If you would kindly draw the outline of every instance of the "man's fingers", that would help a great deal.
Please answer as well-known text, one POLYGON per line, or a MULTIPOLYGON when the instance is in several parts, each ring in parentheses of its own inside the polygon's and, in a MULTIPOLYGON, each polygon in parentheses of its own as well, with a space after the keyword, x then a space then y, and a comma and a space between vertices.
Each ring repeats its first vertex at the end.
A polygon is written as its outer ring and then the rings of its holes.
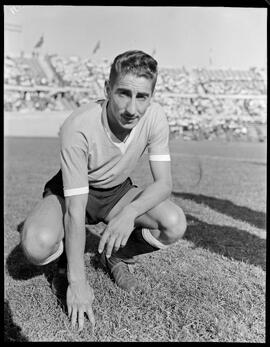
POLYGON ((78 314, 78 319, 79 329, 78 329, 80 332, 83 328, 84 324, 84 310, 81 308, 80 307, 78 314))
POLYGON ((114 246, 114 250, 116 253, 119 249, 121 245, 121 238, 117 238, 115 241, 114 246))
POLYGON ((95 320, 92 308, 89 308, 87 312, 88 317, 93 327, 95 326, 95 320))
POLYGON ((108 259, 111 255, 114 245, 115 241, 115 237, 112 236, 107 244, 106 251, 106 257, 108 257, 108 259))
POLYGON ((72 326, 74 329, 77 319, 77 308, 73 306, 72 309, 72 313, 71 320, 72 326))
POLYGON ((128 240, 128 237, 126 237, 122 239, 121 243, 121 247, 124 247, 126 244, 128 240))
POLYGON ((101 238, 99 243, 98 252, 101 253, 103 252, 104 248, 104 247, 109 236, 109 231, 110 230, 106 229, 101 238))
POLYGON ((68 305, 67 309, 68 307, 68 317, 70 320, 71 312, 72 310, 70 305, 68 305))

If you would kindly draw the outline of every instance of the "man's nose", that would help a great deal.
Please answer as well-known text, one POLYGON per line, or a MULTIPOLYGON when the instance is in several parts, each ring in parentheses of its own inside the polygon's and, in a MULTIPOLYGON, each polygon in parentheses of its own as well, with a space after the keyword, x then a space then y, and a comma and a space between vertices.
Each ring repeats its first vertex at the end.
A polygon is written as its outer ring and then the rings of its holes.
POLYGON ((127 106, 127 112, 132 115, 135 115, 136 113, 136 100, 135 98, 131 98, 127 106))

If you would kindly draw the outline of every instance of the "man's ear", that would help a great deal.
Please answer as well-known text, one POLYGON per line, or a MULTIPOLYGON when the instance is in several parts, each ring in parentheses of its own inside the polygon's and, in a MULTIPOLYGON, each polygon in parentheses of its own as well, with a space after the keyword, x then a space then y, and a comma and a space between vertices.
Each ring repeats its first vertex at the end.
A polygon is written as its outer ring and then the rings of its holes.
POLYGON ((110 90, 111 92, 110 87, 110 85, 108 80, 106 80, 104 86, 104 93, 106 98, 108 99, 110 96, 110 90))

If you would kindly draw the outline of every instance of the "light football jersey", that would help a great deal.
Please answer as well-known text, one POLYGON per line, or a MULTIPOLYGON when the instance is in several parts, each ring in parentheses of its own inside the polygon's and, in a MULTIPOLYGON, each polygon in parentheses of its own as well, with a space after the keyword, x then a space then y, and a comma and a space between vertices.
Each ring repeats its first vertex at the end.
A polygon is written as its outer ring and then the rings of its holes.
POLYGON ((160 105, 156 103, 151 103, 146 112, 134 128, 133 128, 125 142, 121 142, 111 131, 108 124, 106 108, 108 100, 104 100, 102 103, 92 102, 82 107, 72 113, 64 122, 60 130, 60 145, 61 167, 63 180, 64 196, 87 194, 89 190, 89 185, 97 188, 110 188, 118 185, 125 181, 130 175, 136 165, 138 160, 148 148, 149 160, 156 161, 170 161, 169 144, 169 128, 166 116, 160 105))

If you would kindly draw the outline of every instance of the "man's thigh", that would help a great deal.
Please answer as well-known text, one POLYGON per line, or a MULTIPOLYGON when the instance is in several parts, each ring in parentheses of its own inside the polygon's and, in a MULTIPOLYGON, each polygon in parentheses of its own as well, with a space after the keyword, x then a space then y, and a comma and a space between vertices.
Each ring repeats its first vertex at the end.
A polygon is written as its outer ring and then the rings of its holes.
MULTIPOLYGON (((178 207, 172 202, 168 199, 166 199, 150 210, 141 216, 137 217, 135 221, 135 226, 141 226, 146 228, 155 229, 159 229, 159 227, 166 224, 166 219, 168 215, 178 207)), ((108 222, 126 206, 131 202, 137 199, 141 194, 143 190, 140 188, 136 188, 134 187, 127 192, 119 201, 110 212, 107 217, 105 222, 108 222)))

